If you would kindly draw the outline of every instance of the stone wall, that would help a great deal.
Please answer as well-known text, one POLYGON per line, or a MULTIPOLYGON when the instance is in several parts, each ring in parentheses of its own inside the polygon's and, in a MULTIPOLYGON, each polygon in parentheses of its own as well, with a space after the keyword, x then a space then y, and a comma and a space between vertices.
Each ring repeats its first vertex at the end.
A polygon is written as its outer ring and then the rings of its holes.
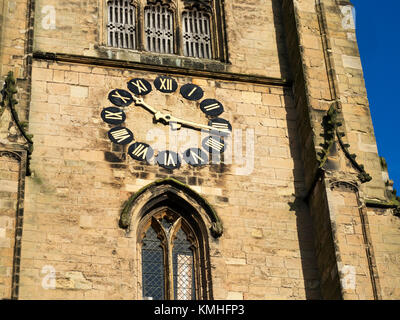
MULTIPOLYGON (((373 217, 380 212, 365 206, 369 199, 378 200, 387 204, 387 199, 369 111, 362 71, 355 35, 355 30, 349 19, 351 9, 349 1, 318 1, 301 0, 297 1, 283 1, 283 12, 286 29, 289 59, 294 75, 295 103, 299 119, 298 126, 299 138, 304 151, 303 156, 306 173, 306 185, 309 189, 309 204, 316 236, 315 240, 317 259, 321 276, 321 290, 324 298, 365 299, 378 299, 384 296, 393 298, 393 287, 380 290, 380 275, 384 267, 380 265, 381 258, 375 259, 375 247, 379 247, 378 251, 385 250, 375 238, 365 213, 366 209, 373 217), (334 134, 326 159, 321 161, 320 151, 327 147, 326 128, 323 124, 330 109, 335 107, 337 119, 334 125, 339 128, 334 134), (356 194, 361 190, 362 196, 358 194, 347 195, 343 193, 333 196, 329 190, 332 183, 340 181, 353 185, 356 194), (348 274, 342 270, 344 265, 350 266, 355 273, 353 278, 355 287, 351 289, 347 286, 348 274), (361 181, 360 176, 364 169, 372 177, 371 181, 361 181)), ((383 225, 372 227, 382 229, 394 223, 387 215, 388 220, 384 222, 377 219, 372 220, 383 225)), ((392 254, 396 257, 397 247, 392 247, 392 254)))
MULTIPOLYGON (((225 1, 226 23, 229 63, 109 48, 105 46, 105 1, 24 1, 0 1, 2 33, 0 37, 1 79, 11 70, 18 79, 17 111, 21 120, 29 120, 29 133, 35 135, 30 177, 17 178, 15 163, 8 158, 0 163, 0 179, 7 180, 0 192, 0 295, 11 298, 12 254, 17 222, 12 217, 24 217, 19 288, 19 299, 141 299, 140 268, 136 254, 137 236, 120 228, 118 224, 123 203, 141 188, 157 180, 170 177, 184 183, 211 203, 223 222, 224 232, 220 239, 209 238, 213 293, 215 299, 399 299, 399 220, 390 209, 368 207, 369 199, 388 207, 358 52, 354 28, 342 22, 349 18, 343 8, 348 2, 332 0, 272 0, 225 1), (171 75, 181 85, 194 82, 205 90, 205 98, 215 98, 223 103, 225 110, 222 117, 232 122, 233 133, 224 156, 225 164, 216 163, 200 168, 189 167, 184 161, 181 168, 172 172, 158 166, 135 161, 127 153, 127 148, 112 144, 106 135, 111 126, 103 122, 100 116, 102 109, 111 105, 106 96, 114 88, 126 89, 127 80, 139 77, 153 83, 157 75, 171 75), (332 105, 336 106, 343 136, 339 142, 337 136, 323 164, 319 154, 325 146, 323 121, 332 105), (373 179, 367 182, 358 179, 359 168, 349 158, 349 152, 357 155, 356 160, 373 179), (16 214, 16 178, 25 192, 16 214), (350 145, 345 153, 344 143, 350 145)), ((136 141, 146 142, 155 147, 156 153, 164 148, 179 148, 188 143, 201 143, 201 133, 183 130, 172 132, 165 125, 152 123, 152 115, 140 107, 127 107, 126 126, 133 131, 136 141)), ((160 110, 191 121, 207 123, 198 103, 185 100, 179 93, 163 94, 154 89, 144 100, 160 110)), ((6 111, 1 116, 0 151, 21 149, 25 142, 6 111)))
POLYGON ((377 267, 381 290, 382 299, 388 299, 399 300, 399 290, 400 286, 399 282, 400 274, 399 262, 400 256, 399 233, 400 227, 400 218, 393 216, 392 210, 374 209, 368 209, 368 217, 372 241, 374 248, 375 256, 377 267))
MULTIPOLYGON (((294 128, 296 118, 290 91, 283 88, 178 76, 174 76, 180 85, 190 82, 200 85, 205 91, 205 96, 219 99, 225 106, 224 118, 232 122, 235 132, 244 136, 239 146, 244 155, 252 148, 251 141, 246 142, 246 136, 254 129, 254 168, 250 165, 247 172, 242 169, 251 158, 238 165, 238 152, 233 156, 231 165, 214 164, 197 170, 184 164, 181 169, 172 172, 135 161, 121 151, 114 151, 107 135, 109 128, 100 118, 101 109, 108 106, 107 93, 114 88, 124 88, 128 80, 135 77, 143 77, 151 82, 157 76, 153 73, 44 62, 34 62, 32 99, 30 117, 30 131, 35 137, 35 148, 31 164, 33 175, 27 184, 20 298, 89 298, 137 298, 135 258, 136 235, 127 236, 117 225, 122 204, 132 193, 157 179, 171 176, 186 184, 209 201, 221 217, 225 231, 221 238, 210 243, 214 298, 275 299, 289 298, 294 299, 319 298, 319 290, 313 245, 312 229, 306 206, 297 203, 296 198, 304 192, 301 164, 294 128), (54 267, 56 278, 70 280, 56 281, 56 290, 43 290, 41 269, 47 265, 54 267)), ((196 102, 185 101, 178 92, 167 96, 155 90, 145 97, 146 102, 184 118, 199 122, 204 121, 196 102)), ((150 131, 156 129, 157 137, 168 136, 168 129, 160 124, 154 125, 148 112, 138 107, 129 107, 126 124, 134 133, 137 140, 155 143, 150 131)))
POLYGON ((19 161, 13 158, 11 153, 0 153, 0 299, 11 299, 12 295, 12 282, 14 259, 14 255, 16 223, 16 217, 18 197, 18 187, 20 166, 19 161))
MULTIPOLYGON (((205 62, 197 59, 195 64, 192 59, 171 55, 161 57, 157 54, 127 50, 115 49, 106 46, 106 29, 105 29, 107 13, 105 0, 65 1, 52 0, 48 1, 38 0, 36 4, 35 36, 34 47, 35 51, 48 52, 55 52, 64 54, 103 58, 175 66, 187 66, 196 69, 196 64, 201 64, 205 62), (50 24, 49 15, 54 12, 56 18, 54 25, 50 24), (43 13, 40 8, 45 8, 43 13)), ((280 11, 279 0, 269 1, 252 0, 239 3, 225 0, 226 25, 229 53, 229 64, 214 62, 214 67, 229 72, 261 75, 276 78, 289 78, 287 65, 284 61, 285 57, 280 11)))
POLYGON ((0 32, 1 45, 0 50, 1 58, 0 69, 2 78, 6 76, 9 71, 13 71, 17 78, 24 77, 25 71, 25 59, 27 35, 26 31, 28 23, 27 17, 28 13, 27 6, 27 1, 23 0, 17 0, 15 1, 1 1, 0 5, 1 16, 2 14, 1 24, 2 28, 0 32))

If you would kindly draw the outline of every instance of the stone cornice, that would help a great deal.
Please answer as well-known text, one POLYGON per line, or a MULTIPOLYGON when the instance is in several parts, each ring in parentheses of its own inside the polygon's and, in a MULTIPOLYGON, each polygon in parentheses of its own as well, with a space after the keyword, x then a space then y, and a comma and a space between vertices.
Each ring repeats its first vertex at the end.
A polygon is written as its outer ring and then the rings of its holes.
POLYGON ((88 65, 127 69, 155 72, 159 72, 180 75, 188 75, 196 77, 210 78, 218 80, 241 82, 256 84, 284 87, 291 87, 292 81, 287 79, 277 78, 255 75, 239 73, 234 73, 227 71, 227 65, 217 61, 205 61, 183 57, 177 57, 174 59, 181 59, 184 66, 175 66, 167 62, 168 59, 163 60, 157 56, 157 63, 148 63, 119 60, 68 54, 41 52, 37 51, 33 53, 33 59, 81 64, 88 65))

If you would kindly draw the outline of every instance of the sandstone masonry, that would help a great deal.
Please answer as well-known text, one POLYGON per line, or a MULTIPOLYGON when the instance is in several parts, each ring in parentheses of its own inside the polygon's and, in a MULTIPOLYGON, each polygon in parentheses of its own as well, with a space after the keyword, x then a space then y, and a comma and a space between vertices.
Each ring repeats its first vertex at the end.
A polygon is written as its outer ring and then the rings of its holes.
MULTIPOLYGON (((7 299, 143 299, 141 223, 156 205, 164 208, 172 203, 192 210, 192 218, 204 225, 204 257, 195 259, 205 261, 203 273, 210 275, 203 294, 213 299, 400 299, 400 245, 398 203, 382 178, 383 166, 377 150, 354 29, 343 24, 345 6, 352 6, 349 1, 323 0, 221 1, 229 62, 111 47, 107 46, 107 1, 43 1, 0 1, 0 75, 5 87, 15 77, 17 90, 1 96, 0 117, 0 297, 7 299), (108 96, 112 89, 127 89, 129 79, 144 79, 154 86, 152 92, 142 98, 144 103, 179 118, 206 124, 199 101, 188 101, 177 91, 166 94, 155 89, 154 82, 159 75, 172 77, 180 88, 189 82, 204 89, 204 98, 216 99, 224 105, 223 117, 234 127, 224 155, 209 165, 194 168, 184 161, 179 169, 168 170, 153 163, 139 162, 129 156, 128 147, 111 143, 107 132, 114 127, 101 119, 102 109, 112 106, 108 96)), ((192 144, 201 146, 202 132, 185 129, 173 131, 167 125, 153 122, 153 114, 133 103, 126 111, 124 126, 133 131, 135 141, 146 142, 155 148, 155 155, 166 148, 173 148, 181 154, 192 144)), ((179 7, 184 1, 162 1, 179 7)))

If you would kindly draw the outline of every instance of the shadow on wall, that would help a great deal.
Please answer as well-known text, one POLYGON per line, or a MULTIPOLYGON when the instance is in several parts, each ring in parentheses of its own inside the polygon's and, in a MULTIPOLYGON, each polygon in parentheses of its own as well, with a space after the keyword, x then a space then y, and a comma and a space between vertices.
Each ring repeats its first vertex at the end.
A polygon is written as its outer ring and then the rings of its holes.
MULTIPOLYGON (((289 203, 291 210, 295 212, 296 216, 297 231, 305 291, 306 299, 322 299, 321 294, 319 276, 315 251, 313 225, 308 206, 303 199, 306 196, 304 170, 302 163, 302 156, 298 136, 296 111, 293 100, 293 93, 291 88, 287 88, 284 95, 286 110, 286 116, 288 131, 288 135, 290 146, 290 154, 294 161, 294 167, 293 171, 295 191, 294 196, 296 200, 289 203)), ((280 68, 283 77, 291 80, 292 76, 290 73, 283 21, 282 16, 282 0, 273 0, 272 3, 274 23, 276 31, 276 37, 280 68)))

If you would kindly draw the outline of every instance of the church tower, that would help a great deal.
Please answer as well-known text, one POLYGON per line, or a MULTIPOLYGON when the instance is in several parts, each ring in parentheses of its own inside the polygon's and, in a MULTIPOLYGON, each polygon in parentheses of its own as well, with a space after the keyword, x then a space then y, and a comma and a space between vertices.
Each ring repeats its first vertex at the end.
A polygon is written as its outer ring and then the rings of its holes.
POLYGON ((400 299, 400 204, 387 173, 386 163, 378 154, 357 44, 352 3, 348 0, 69 0, 1 0, 0 5, 0 255, 0 299, 122 299, 145 300, 400 299))

